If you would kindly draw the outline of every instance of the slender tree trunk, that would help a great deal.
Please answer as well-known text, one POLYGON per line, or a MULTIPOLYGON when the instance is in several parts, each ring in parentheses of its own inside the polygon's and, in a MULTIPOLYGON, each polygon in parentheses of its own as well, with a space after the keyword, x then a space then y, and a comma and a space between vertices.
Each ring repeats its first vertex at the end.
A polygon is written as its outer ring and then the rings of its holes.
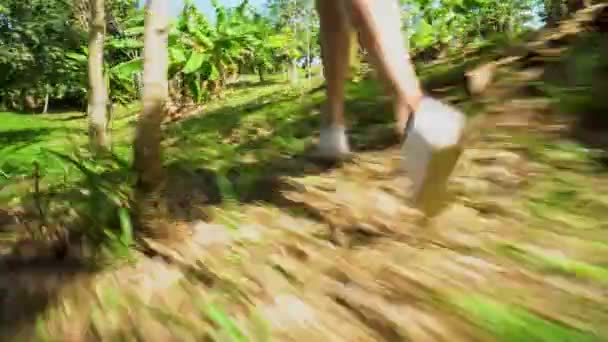
POLYGON ((106 110, 108 99, 108 93, 103 70, 104 59, 105 19, 104 0, 92 0, 90 4, 89 41, 88 71, 89 81, 88 108, 87 110, 89 119, 89 137, 91 146, 93 150, 107 149, 109 145, 109 139, 107 114, 106 110))
POLYGON ((546 21, 548 26, 552 27, 557 26, 557 24, 562 18, 562 0, 544 0, 545 10, 547 17, 546 21))
POLYGON ((144 49, 143 56, 144 60, 143 89, 142 101, 143 105, 143 111, 138 121, 134 146, 134 165, 139 177, 139 185, 144 189, 153 189, 163 181, 163 174, 161 148, 161 124, 166 112, 166 105, 168 94, 168 57, 167 44, 169 20, 169 0, 147 0, 145 7, 146 12, 145 16, 144 49))
POLYGON ((590 0, 567 0, 567 5, 568 15, 571 15, 575 12, 590 6, 591 2, 590 0))
POLYGON ((288 70, 288 78, 290 82, 292 85, 296 85, 298 82, 298 67, 296 58, 289 61, 288 70))
POLYGON ((43 114, 46 114, 48 112, 49 98, 49 94, 48 90, 47 90, 45 95, 43 111, 43 114))
POLYGON ((310 21, 307 26, 307 47, 306 66, 307 76, 309 85, 312 79, 311 66, 311 28, 310 21))
POLYGON ((298 68, 297 61, 296 59, 292 59, 289 64, 288 74, 289 76, 289 80, 292 85, 296 85, 298 82, 298 68))
POLYGON ((259 80, 261 83, 265 82, 264 73, 264 69, 262 65, 258 66, 257 70, 259 78, 259 80))
MULTIPOLYGON (((288 76, 289 74, 289 80, 292 85, 296 85, 298 82, 298 70, 297 61, 294 57, 294 59, 290 60, 289 67, 288 76)), ((294 38, 298 39, 297 38, 297 24, 296 20, 292 16, 293 26, 293 30, 294 38)), ((295 9, 297 6, 297 0, 293 0, 293 5, 295 9)))

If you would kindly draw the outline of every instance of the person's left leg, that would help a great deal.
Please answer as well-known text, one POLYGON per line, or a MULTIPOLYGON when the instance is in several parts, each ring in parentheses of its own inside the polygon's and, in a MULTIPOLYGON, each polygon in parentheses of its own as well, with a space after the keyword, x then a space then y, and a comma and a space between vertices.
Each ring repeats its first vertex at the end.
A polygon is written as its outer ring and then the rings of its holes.
POLYGON ((349 68, 350 26, 347 14, 342 0, 317 0, 316 5, 320 18, 321 44, 322 59, 326 84, 327 100, 321 114, 321 127, 319 145, 316 156, 328 159, 338 159, 351 153, 345 130, 344 105, 344 90, 349 68))

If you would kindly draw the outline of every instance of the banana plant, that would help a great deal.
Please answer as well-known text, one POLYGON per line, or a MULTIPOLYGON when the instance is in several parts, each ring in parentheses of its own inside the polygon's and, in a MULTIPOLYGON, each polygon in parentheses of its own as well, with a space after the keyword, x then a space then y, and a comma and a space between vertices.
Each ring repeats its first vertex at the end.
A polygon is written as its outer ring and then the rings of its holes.
POLYGON ((211 1, 216 13, 216 25, 211 25, 204 15, 196 9, 191 1, 187 1, 182 12, 169 36, 169 51, 171 63, 170 70, 171 76, 181 79, 188 88, 195 101, 200 102, 208 96, 208 92, 221 89, 230 71, 237 69, 238 65, 242 64, 253 55, 253 51, 256 41, 255 28, 247 14, 248 2, 246 1, 234 9, 227 9, 216 1, 211 1))
POLYGON ((259 15, 255 15, 253 19, 253 24, 255 28, 254 38, 251 43, 252 53, 248 61, 251 69, 257 72, 261 82, 264 82, 264 74, 269 71, 274 71, 278 60, 283 59, 287 59, 298 52, 289 46, 290 36, 289 31, 285 29, 278 31, 274 28, 269 20, 259 15))
MULTIPOLYGON (((109 95, 112 103, 117 103, 126 104, 133 100, 136 96, 136 88, 133 82, 133 75, 142 69, 143 63, 141 59, 134 59, 111 66, 106 61, 103 68, 107 71, 109 95)), ((77 63, 82 68, 87 68, 88 50, 86 47, 82 47, 80 52, 70 52, 66 53, 66 57, 77 63)))
MULTIPOLYGON (((297 58, 300 52, 297 46, 291 42, 296 40, 289 27, 276 28, 271 21, 255 13, 251 8, 247 0, 242 1, 237 7, 227 8, 218 1, 211 0, 217 20, 213 24, 195 6, 192 0, 187 0, 181 13, 172 24, 168 37, 170 94, 179 93, 180 97, 190 99, 196 103, 200 103, 206 100, 215 92, 221 91, 230 73, 246 67, 256 70, 261 77, 285 61, 297 58)), ((134 81, 144 68, 141 53, 143 46, 143 13, 139 13, 123 23, 123 29, 120 36, 107 38, 106 50, 113 65, 106 65, 110 82, 111 95, 114 101, 127 102, 136 98, 138 94, 138 83, 134 81)), ((86 61, 86 49, 78 53, 71 53, 68 57, 82 62, 86 61)), ((86 68, 86 63, 81 66, 86 68)))
POLYGON ((254 23, 250 14, 250 10, 248 0, 242 1, 240 5, 232 9, 228 9, 216 0, 211 1, 216 13, 216 24, 214 32, 214 48, 212 52, 212 60, 218 69, 221 85, 223 85, 229 69, 233 69, 239 65, 243 64, 254 55, 256 45, 259 41, 260 37, 256 35, 258 27, 254 23))

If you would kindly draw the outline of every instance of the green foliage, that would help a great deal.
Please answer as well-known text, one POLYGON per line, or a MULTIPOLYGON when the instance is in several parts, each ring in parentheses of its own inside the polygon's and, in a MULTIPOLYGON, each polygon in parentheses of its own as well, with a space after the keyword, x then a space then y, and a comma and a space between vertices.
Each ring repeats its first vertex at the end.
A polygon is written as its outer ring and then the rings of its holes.
POLYGON ((608 71, 608 49, 604 43, 605 39, 604 35, 595 33, 581 36, 577 43, 560 56, 560 60, 557 68, 563 70, 561 76, 547 77, 542 81, 536 82, 535 86, 548 97, 555 100, 556 109, 563 113, 586 114, 583 120, 589 120, 585 128, 603 128, 608 127, 608 118, 605 114, 608 107, 607 101, 597 101, 604 97, 604 90, 608 85, 607 79, 608 71))
MULTIPOLYGON (((254 9, 246 0, 233 7, 227 7, 220 1, 212 1, 216 20, 211 22, 195 6, 193 1, 186 1, 181 12, 174 22, 169 35, 171 94, 196 102, 202 102, 223 88, 229 78, 239 72, 256 72, 262 81, 266 73, 276 72, 295 61, 308 63, 320 56, 319 37, 319 19, 312 0, 267 0, 265 14, 254 9)), ((48 95, 51 103, 64 101, 83 110, 87 91, 86 53, 87 35, 73 18, 77 9, 73 3, 61 0, 23 2, 15 0, 6 0, 0 10, 0 105, 19 110, 41 108, 44 97, 48 95)), ((400 2, 411 49, 416 53, 430 49, 440 50, 456 47, 489 37, 496 33, 514 34, 520 31, 529 19, 530 9, 538 5, 538 0, 408 0, 400 2)), ((135 8, 130 0, 113 0, 107 2, 108 32, 105 48, 105 62, 109 77, 110 98, 112 102, 127 103, 139 98, 142 77, 143 11, 135 8)))
MULTIPOLYGON (((43 99, 47 94, 51 102, 64 102, 80 108, 86 103, 87 83, 86 61, 80 55, 86 56, 86 51, 82 47, 87 45, 87 34, 73 19, 77 4, 70 1, 60 0, 40 0, 26 1, 8 0, 3 3, 0 18, 0 107, 19 110, 32 110, 41 108, 43 99)), ((141 48, 141 43, 129 38, 128 31, 121 40, 109 34, 107 48, 109 65, 117 64, 133 57, 128 53, 141 48)), ((119 27, 131 25, 138 16, 133 14, 137 11, 128 0, 113 0, 108 2, 107 14, 119 27)), ((117 88, 116 93, 121 93, 117 88)))
POLYGON ((412 32, 409 43, 414 53, 436 46, 458 47, 479 40, 485 40, 497 33, 511 35, 517 34, 522 31, 531 18, 530 14, 532 9, 539 4, 539 0, 509 0, 505 1, 491 0, 440 0, 436 2, 425 0, 401 1, 404 16, 404 26, 406 30, 412 32))
MULTIPOLYGON (((209 98, 211 89, 223 86, 228 76, 238 70, 255 70, 259 68, 270 71, 275 69, 277 61, 297 55, 293 50, 285 47, 291 39, 288 30, 274 27, 269 20, 257 13, 244 1, 235 8, 227 8, 219 2, 212 2, 215 10, 216 20, 213 24, 191 2, 187 0, 182 11, 173 24, 168 38, 170 59, 169 76, 173 85, 179 87, 175 92, 187 96, 195 102, 200 102, 209 98)), ((143 70, 138 55, 127 51, 136 51, 141 48, 143 36, 143 20, 139 18, 126 21, 122 36, 118 38, 114 37, 107 42, 106 48, 131 58, 111 67, 112 88, 121 88, 120 94, 129 93, 128 99, 134 99, 138 94, 133 78, 143 70)))
POLYGON ((84 73, 78 71, 74 64, 65 58, 65 52, 79 47, 82 38, 77 30, 69 24, 70 8, 67 2, 59 0, 36 0, 27 2, 12 0, 3 2, 0 18, 0 106, 23 109, 32 105, 25 102, 26 96, 41 97, 48 93, 52 97, 60 98, 82 94, 83 89, 78 86, 80 80, 84 78, 84 73))
MULTIPOLYGON (((229 76, 239 70, 253 70, 274 71, 278 64, 301 55, 301 51, 290 44, 295 38, 287 28, 274 26, 270 20, 255 12, 246 0, 234 8, 228 8, 217 1, 213 2, 217 20, 213 24, 191 2, 187 0, 182 11, 173 24, 169 35, 170 77, 179 88, 175 92, 188 97, 198 103, 208 98, 211 90, 221 89, 229 76)), ((1 77, 0 103, 9 108, 24 109, 26 95, 35 100, 35 106, 39 106, 43 97, 48 93, 52 101, 69 96, 81 104, 86 102, 87 82, 87 61, 86 34, 70 20, 73 9, 70 4, 54 0, 43 6, 42 2, 34 4, 41 12, 33 13, 16 1, 3 8, 4 15, 0 21, 0 43, 8 43, 0 51, 0 71, 4 71, 1 77), (23 28, 15 23, 24 23, 23 28), (55 28, 50 34, 49 27, 55 28)), ((109 75, 110 98, 113 102, 128 103, 138 98, 141 86, 143 35, 143 11, 125 7, 124 1, 110 2, 112 8, 109 13, 117 22, 120 31, 116 34, 108 34, 105 46, 105 69, 109 75)))
MULTIPOLYGON (((280 32, 284 34, 281 38, 277 37, 281 45, 278 56, 279 58, 275 60, 275 64, 287 64, 297 60, 307 63, 311 63, 313 58, 320 56, 320 42, 319 19, 318 15, 314 7, 314 1, 310 0, 267 0, 267 7, 269 14, 267 20, 280 32)), ((270 37, 265 40, 270 42, 270 37)))
POLYGON ((87 227, 80 231, 92 241, 110 248, 113 251, 124 254, 133 243, 133 229, 129 212, 130 186, 132 178, 129 171, 129 163, 114 155, 109 153, 102 158, 82 155, 76 152, 71 155, 48 150, 49 154, 57 158, 68 167, 74 168, 82 174, 82 181, 79 191, 81 196, 66 197, 67 205, 74 210, 78 218, 84 221, 78 227, 87 227), (107 176, 111 173, 120 174, 121 183, 117 183, 114 178, 107 176))

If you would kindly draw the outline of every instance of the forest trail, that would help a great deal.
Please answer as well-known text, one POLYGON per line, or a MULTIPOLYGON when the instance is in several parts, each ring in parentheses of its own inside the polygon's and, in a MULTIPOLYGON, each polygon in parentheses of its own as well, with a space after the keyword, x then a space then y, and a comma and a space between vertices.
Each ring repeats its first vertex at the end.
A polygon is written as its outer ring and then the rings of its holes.
MULTIPOLYGON (((140 254, 134 264, 91 275, 64 269, 37 267, 34 271, 11 268, 0 279, 2 328, 0 334, 5 341, 206 341, 418 341, 608 341, 608 178, 601 154, 572 139, 572 117, 555 111, 555 99, 533 87, 561 63, 551 55, 556 45, 570 46, 582 29, 594 22, 606 7, 597 6, 554 29, 542 32, 521 47, 504 49, 516 59, 497 67, 497 78, 477 101, 464 101, 462 82, 443 78, 429 81, 435 93, 483 116, 449 184, 455 198, 439 217, 423 225, 417 212, 406 206, 407 177, 399 173, 399 147, 388 142, 368 140, 385 132, 385 126, 369 124, 365 115, 353 130, 357 159, 334 168, 324 167, 297 156, 282 157, 264 168, 271 171, 251 181, 245 179, 247 161, 232 179, 242 198, 227 208, 216 208, 215 220, 176 223, 174 229, 188 231, 188 238, 172 243, 145 240, 147 256, 140 254)), ((368 112, 369 106, 356 100, 348 108, 368 112)), ((493 61, 504 57, 494 50, 493 61)))

